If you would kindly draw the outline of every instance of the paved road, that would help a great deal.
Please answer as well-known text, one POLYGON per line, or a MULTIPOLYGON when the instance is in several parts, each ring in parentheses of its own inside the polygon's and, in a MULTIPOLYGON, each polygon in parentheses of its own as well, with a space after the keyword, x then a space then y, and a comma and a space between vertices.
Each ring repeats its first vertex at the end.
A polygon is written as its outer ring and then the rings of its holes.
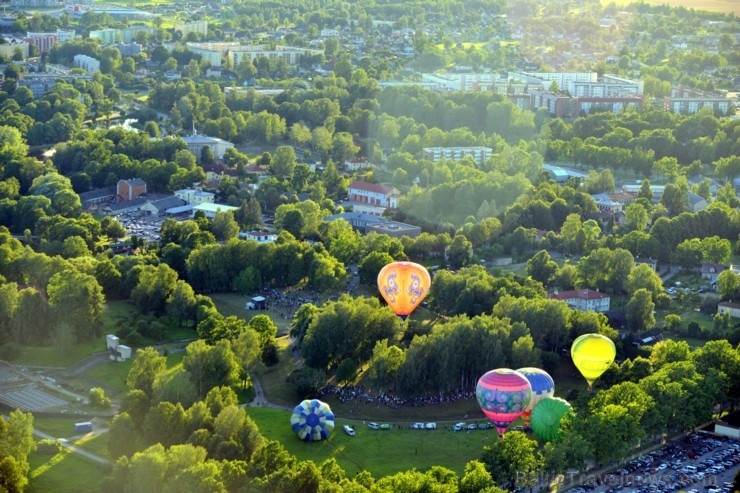
MULTIPOLYGON (((61 446, 73 452, 103 465, 110 466, 114 466, 113 462, 103 457, 80 448, 68 442, 59 440, 55 437, 39 430, 34 429, 33 434, 43 439, 57 440, 61 446)), ((107 432, 107 429, 98 431, 97 433, 107 432)))

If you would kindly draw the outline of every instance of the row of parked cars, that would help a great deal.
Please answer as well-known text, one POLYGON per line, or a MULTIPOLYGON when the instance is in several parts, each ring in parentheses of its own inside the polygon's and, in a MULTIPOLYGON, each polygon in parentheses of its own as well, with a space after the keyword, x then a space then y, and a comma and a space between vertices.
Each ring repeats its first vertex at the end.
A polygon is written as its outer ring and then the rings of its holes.
POLYGON ((719 486, 722 475, 725 471, 735 468, 740 464, 740 442, 730 439, 718 438, 703 434, 694 434, 679 442, 674 442, 660 449, 628 462, 621 470, 605 475, 590 483, 568 491, 572 493, 581 493, 596 489, 610 493, 616 492, 633 493, 658 493, 684 491, 689 487, 698 487, 713 493, 728 493, 727 485, 719 486))
POLYGON ((459 422, 454 425, 452 429, 456 432, 466 430, 490 429, 494 426, 490 423, 469 423, 459 422))

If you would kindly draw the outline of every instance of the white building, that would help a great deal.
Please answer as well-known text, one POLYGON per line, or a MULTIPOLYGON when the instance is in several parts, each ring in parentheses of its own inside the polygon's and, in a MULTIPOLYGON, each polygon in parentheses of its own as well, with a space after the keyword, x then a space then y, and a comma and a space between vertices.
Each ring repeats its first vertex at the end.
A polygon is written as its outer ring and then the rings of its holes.
POLYGON ((231 211, 236 212, 239 208, 222 204, 208 203, 203 203, 193 206, 193 217, 198 211, 202 211, 208 219, 213 219, 217 212, 226 212, 231 211))
POLYGON ((218 159, 222 159, 225 153, 226 149, 235 147, 233 143, 217 138, 198 135, 192 135, 183 138, 187 145, 189 150, 195 156, 197 161, 200 162, 203 148, 207 146, 211 148, 215 157, 218 159))
POLYGON ((550 298, 565 301, 568 305, 577 310, 586 311, 606 312, 610 310, 610 296, 601 292, 589 289, 576 290, 551 293, 550 298))
POLYGON ((393 187, 380 184, 358 181, 354 181, 348 188, 348 199, 353 203, 353 210, 357 212, 363 212, 378 216, 383 214, 386 208, 396 209, 398 206, 398 200, 400 196, 400 192, 393 187))
POLYGON ((182 32, 182 38, 186 39, 188 35, 192 32, 202 36, 206 36, 208 31, 208 22, 204 20, 189 22, 175 25, 175 30, 182 32))
POLYGON ((240 239, 247 240, 255 241, 258 243, 274 243, 277 239, 277 235, 275 234, 257 230, 251 231, 245 231, 239 232, 238 236, 240 239))
POLYGON ((89 34, 89 38, 93 39, 97 39, 101 41, 105 45, 110 45, 114 44, 120 40, 120 30, 109 28, 111 29, 91 30, 89 34))
POLYGON ((282 45, 277 45, 273 47, 268 45, 244 45, 230 50, 230 55, 233 67, 238 67, 242 60, 247 57, 253 62, 260 57, 264 57, 270 59, 280 58, 284 59, 289 66, 293 66, 298 65, 304 56, 314 56, 323 54, 325 50, 297 47, 293 47, 282 45))
POLYGON ((422 153, 423 159, 429 160, 435 162, 444 159, 458 161, 470 155, 481 167, 493 153, 492 148, 478 146, 476 147, 437 147, 423 148, 422 153))
POLYGON ((444 73, 438 74, 422 73, 422 82, 436 84, 449 90, 474 92, 481 91, 490 91, 497 92, 496 86, 506 87, 508 81, 493 73, 444 73))
POLYGON ((196 189, 182 189, 174 192, 175 196, 183 200, 188 204, 192 205, 196 205, 204 203, 215 203, 215 194, 210 192, 205 191, 196 189))
POLYGON ((75 66, 84 69, 89 75, 96 71, 99 71, 100 67, 100 61, 92 57, 86 56, 88 55, 79 54, 74 56, 73 61, 75 66))

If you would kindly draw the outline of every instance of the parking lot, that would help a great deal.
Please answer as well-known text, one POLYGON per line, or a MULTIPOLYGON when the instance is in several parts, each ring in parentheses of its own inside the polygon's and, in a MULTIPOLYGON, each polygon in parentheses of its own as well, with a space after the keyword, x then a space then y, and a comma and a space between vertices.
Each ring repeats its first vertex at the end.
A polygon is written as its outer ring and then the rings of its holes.
POLYGON ((128 235, 135 235, 149 242, 158 242, 160 238, 160 234, 161 226, 165 219, 164 217, 141 216, 139 213, 129 212, 113 216, 126 228, 128 235))
POLYGON ((740 467, 740 444, 737 440, 700 433, 695 433, 679 441, 672 442, 660 449, 624 464, 621 470, 598 477, 589 478, 584 486, 568 489, 569 493, 584 493, 588 491, 600 492, 655 493, 682 491, 689 493, 729 493, 731 484, 740 467))

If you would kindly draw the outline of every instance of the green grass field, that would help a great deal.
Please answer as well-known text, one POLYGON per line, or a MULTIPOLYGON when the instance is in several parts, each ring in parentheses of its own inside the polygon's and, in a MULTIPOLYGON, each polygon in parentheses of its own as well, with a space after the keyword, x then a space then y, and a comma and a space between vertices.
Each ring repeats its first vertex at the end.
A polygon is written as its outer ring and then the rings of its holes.
POLYGON ((333 434, 326 441, 307 443, 299 440, 292 431, 289 421, 291 412, 269 408, 248 408, 247 412, 257 423, 262 434, 270 439, 279 441, 300 460, 312 460, 318 463, 334 457, 350 478, 362 470, 368 470, 377 478, 410 469, 426 470, 432 466, 441 464, 461 475, 467 462, 480 457, 484 445, 498 439, 495 429, 457 432, 448 431, 439 423, 440 429, 432 431, 394 428, 390 430, 371 430, 361 422, 338 419, 333 434), (343 424, 355 425, 356 437, 350 437, 342 431, 343 424))
POLYGON ((29 484, 25 491, 29 493, 72 493, 100 491, 100 483, 108 472, 106 468, 65 449, 52 456, 33 453, 29 458, 31 469, 29 476, 29 484))
MULTIPOLYGON (((127 390, 126 381, 128 374, 133 363, 133 358, 123 362, 109 361, 90 370, 85 375, 98 381, 105 383, 108 387, 116 390, 115 394, 108 397, 118 397, 127 390)), ((184 352, 167 353, 167 368, 172 368, 182 363, 184 352)))
MULTIPOLYGON (((737 1, 731 0, 647 0, 646 3, 657 5, 668 5, 672 7, 685 7, 690 9, 712 11, 716 11, 726 13, 735 13, 735 15, 740 15, 740 5, 737 1)), ((632 0, 602 0, 602 5, 606 5, 614 3, 619 7, 625 7, 636 2, 632 0)))

